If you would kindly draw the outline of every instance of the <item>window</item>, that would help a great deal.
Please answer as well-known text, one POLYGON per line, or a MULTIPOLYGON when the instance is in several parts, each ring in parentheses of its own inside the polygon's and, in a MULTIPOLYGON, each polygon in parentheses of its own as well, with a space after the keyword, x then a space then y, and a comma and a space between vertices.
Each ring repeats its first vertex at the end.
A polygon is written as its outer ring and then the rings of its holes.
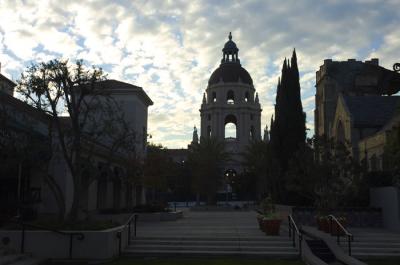
POLYGON ((255 138, 254 139, 255 133, 254 126, 251 126, 250 131, 250 140, 254 140, 255 138))
POLYGON ((234 92, 231 90, 229 90, 227 94, 227 104, 234 104, 234 92))
POLYGON ((207 129, 207 137, 209 137, 210 139, 211 135, 211 126, 208 126, 207 129))
POLYGON ((378 167, 378 160, 376 155, 375 154, 373 155, 372 156, 370 160, 370 170, 373 171, 377 171, 378 167))
POLYGON ((246 101, 244 102, 249 102, 249 93, 248 90, 245 94, 244 100, 246 101))
POLYGON ((340 143, 344 144, 345 142, 345 133, 343 125, 341 121, 339 121, 339 123, 337 127, 336 137, 336 141, 339 143, 340 143))
POLYGON ((226 116, 225 121, 225 132, 224 130, 225 139, 236 139, 237 137, 237 120, 235 116, 230 114, 231 115, 226 116))
POLYGON ((216 96, 216 92, 212 92, 212 102, 216 102, 217 101, 216 96))

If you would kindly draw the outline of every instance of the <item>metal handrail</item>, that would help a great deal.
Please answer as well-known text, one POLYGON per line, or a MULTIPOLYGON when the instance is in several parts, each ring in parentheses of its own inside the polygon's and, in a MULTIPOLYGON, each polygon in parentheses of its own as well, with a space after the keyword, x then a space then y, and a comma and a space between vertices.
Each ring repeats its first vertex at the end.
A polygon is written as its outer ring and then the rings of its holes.
POLYGON ((122 234, 127 227, 128 227, 128 231, 127 244, 129 246, 131 235, 131 224, 133 220, 134 222, 134 237, 136 237, 137 231, 137 224, 138 214, 134 213, 129 217, 127 221, 120 230, 118 230, 116 235, 119 240, 119 256, 121 256, 122 252, 122 234))
POLYGON ((292 237, 293 247, 296 247, 295 238, 295 234, 296 232, 298 236, 299 246, 299 254, 301 257, 302 253, 302 240, 303 236, 299 229, 298 228, 292 216, 293 215, 288 215, 289 236, 291 239, 292 237), (293 233, 292 231, 293 229, 293 233))
MULTIPOLYGON (((335 222, 341 230, 342 231, 343 231, 348 240, 348 253, 350 257, 351 255, 351 243, 354 239, 354 236, 345 228, 343 226, 337 219, 334 215, 328 215, 328 217, 330 220, 330 227, 331 235, 333 232, 333 221, 335 221, 335 222)), ((340 243, 340 238, 341 234, 338 230, 337 233, 337 240, 338 246, 340 243)))
POLYGON ((39 225, 29 224, 31 223, 26 223, 20 220, 17 220, 9 219, 7 220, 2 220, 2 222, 11 223, 21 225, 22 228, 21 233, 21 242, 20 251, 21 253, 25 253, 25 235, 26 227, 29 227, 51 232, 70 237, 69 244, 69 259, 72 259, 73 239, 75 235, 77 239, 81 241, 85 238, 84 234, 80 232, 67 232, 54 229, 39 225))

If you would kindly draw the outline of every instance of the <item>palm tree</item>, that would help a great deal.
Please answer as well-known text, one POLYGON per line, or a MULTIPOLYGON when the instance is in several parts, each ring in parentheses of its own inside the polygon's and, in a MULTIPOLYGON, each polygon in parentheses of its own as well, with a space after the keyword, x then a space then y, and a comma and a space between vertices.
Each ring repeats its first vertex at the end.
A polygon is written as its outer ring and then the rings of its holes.
POLYGON ((221 183, 223 175, 223 165, 228 160, 229 156, 225 149, 224 143, 214 138, 202 138, 199 144, 193 144, 189 150, 189 164, 193 173, 193 188, 198 195, 206 196, 208 205, 216 205, 216 194, 221 183))

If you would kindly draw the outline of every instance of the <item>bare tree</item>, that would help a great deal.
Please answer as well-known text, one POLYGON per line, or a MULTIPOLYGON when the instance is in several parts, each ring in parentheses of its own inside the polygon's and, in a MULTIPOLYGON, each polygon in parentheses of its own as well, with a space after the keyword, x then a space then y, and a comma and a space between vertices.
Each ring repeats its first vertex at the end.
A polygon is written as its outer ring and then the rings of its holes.
POLYGON ((91 180, 83 180, 89 170, 92 176, 96 175, 94 171, 96 167, 92 162, 96 153, 102 152, 104 157, 107 161, 114 162, 116 154, 127 159, 134 150, 130 149, 136 140, 136 134, 126 122, 120 107, 110 94, 110 88, 103 87, 102 83, 106 78, 101 68, 92 67, 92 68, 85 67, 83 61, 79 60, 75 63, 71 63, 66 60, 53 60, 46 63, 42 63, 30 66, 22 75, 17 86, 17 90, 24 98, 25 102, 46 114, 50 117, 49 138, 53 141, 52 146, 58 146, 72 178, 74 190, 71 211, 67 214, 70 220, 77 219, 82 197, 86 192, 91 180))

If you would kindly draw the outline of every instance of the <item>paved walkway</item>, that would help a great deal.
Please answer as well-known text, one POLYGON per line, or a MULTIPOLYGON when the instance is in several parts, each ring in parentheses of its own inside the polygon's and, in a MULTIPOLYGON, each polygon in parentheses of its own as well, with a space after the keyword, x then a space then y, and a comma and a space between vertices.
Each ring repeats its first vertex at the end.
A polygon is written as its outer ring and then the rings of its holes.
POLYGON ((239 239, 242 237, 266 237, 258 228, 256 217, 256 213, 253 211, 205 212, 198 212, 184 211, 184 218, 175 221, 153 222, 139 222, 137 229, 138 236, 154 236, 183 237, 187 236, 216 237, 230 237, 239 239))

